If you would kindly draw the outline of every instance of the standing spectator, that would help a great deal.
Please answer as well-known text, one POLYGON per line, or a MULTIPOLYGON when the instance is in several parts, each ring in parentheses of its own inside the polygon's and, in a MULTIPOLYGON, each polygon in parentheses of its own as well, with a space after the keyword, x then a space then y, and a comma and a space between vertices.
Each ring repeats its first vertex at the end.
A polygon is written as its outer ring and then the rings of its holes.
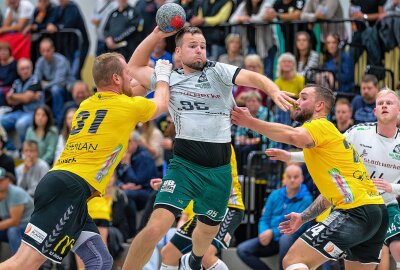
POLYGON ((114 11, 117 7, 117 1, 115 0, 96 0, 96 5, 95 10, 91 19, 91 22, 96 28, 97 43, 96 48, 96 56, 97 56, 103 53, 107 52, 107 48, 105 42, 104 32, 104 28, 109 16, 113 10, 114 11))
POLYGON ((175 0, 174 2, 180 5, 185 11, 186 16, 186 20, 188 23, 191 19, 191 18, 195 16, 195 13, 197 9, 198 1, 196 0, 175 0))
POLYGON ((354 60, 352 56, 347 52, 343 51, 339 48, 340 39, 339 35, 335 34, 328 34, 325 41, 325 47, 323 57, 323 68, 330 71, 336 75, 336 79, 338 86, 333 84, 333 78, 329 76, 328 80, 333 87, 332 88, 336 89, 341 92, 352 92, 354 85, 354 60))
POLYGON ((34 9, 34 5, 30 1, 26 0, 8 0, 7 3, 8 8, 6 10, 5 17, 2 25, 0 28, 0 34, 11 32, 22 32, 26 26, 30 24, 33 16, 34 9))
POLYGON ((9 44, 5 42, 0 42, 0 106, 6 106, 5 100, 5 96, 10 89, 13 83, 17 78, 17 62, 12 55, 12 50, 9 44))
POLYGON ((23 58, 18 61, 17 70, 20 78, 15 81, 12 90, 6 94, 7 103, 13 108, 12 111, 0 116, 2 126, 9 132, 15 130, 17 133, 20 141, 20 145, 23 143, 28 127, 32 124, 34 111, 44 102, 44 95, 39 81, 36 76, 32 74, 33 70, 32 62, 27 59, 23 58))
POLYGON ((220 56, 218 60, 220 62, 233 65, 240 67, 244 67, 244 58, 242 54, 241 53, 241 39, 239 34, 231 33, 226 37, 225 42, 225 44, 227 52, 227 53, 220 56))
POLYGON ((290 53, 283 53, 278 59, 278 69, 277 74, 278 78, 274 81, 279 87, 282 91, 286 91, 292 93, 296 97, 298 97, 300 92, 304 88, 305 81, 303 76, 297 75, 296 64, 296 60, 294 56, 290 53))
POLYGON ((135 49, 143 37, 141 33, 142 29, 139 28, 140 16, 138 10, 130 5, 127 0, 118 0, 118 6, 109 16, 105 25, 104 30, 105 43, 109 51, 114 51, 122 54, 126 59, 130 58, 131 54, 135 49))
POLYGON ((297 65, 297 74, 304 77, 307 70, 311 68, 317 68, 319 64, 319 56, 317 52, 312 49, 311 39, 310 34, 304 31, 301 31, 296 34, 295 41, 296 43, 294 53, 296 59, 297 65))
MULTIPOLYGON (((235 100, 238 106, 244 106, 245 102, 245 96, 246 92, 252 91, 256 90, 261 96, 262 100, 262 105, 266 107, 267 101, 267 97, 268 97, 264 91, 250 87, 244 86, 238 86, 235 92, 234 93, 235 100)), ((256 72, 264 75, 264 68, 262 60, 260 56, 256 54, 250 54, 245 57, 244 62, 244 68, 248 70, 256 72)))
POLYGON ((8 242, 12 253, 15 254, 20 245, 23 233, 29 221, 30 216, 33 211, 33 200, 26 191, 12 184, 14 176, 9 173, 5 169, 0 167, 0 238, 0 242, 8 242))
POLYGON ((253 269, 262 270, 270 270, 271 268, 259 259, 262 257, 268 257, 279 253, 279 269, 282 270, 282 261, 288 250, 296 240, 307 228, 305 225, 294 234, 282 234, 278 227, 280 223, 286 220, 285 215, 294 212, 300 212, 304 210, 311 204, 313 200, 311 195, 303 183, 303 174, 300 166, 293 164, 285 168, 285 174, 284 178, 285 186, 272 192, 266 201, 263 212, 258 224, 258 237, 247 240, 237 247, 237 254, 244 263, 253 269))
POLYGON ((157 60, 162 59, 167 60, 171 63, 173 64, 173 61, 172 56, 168 51, 167 53, 166 48, 167 44, 165 39, 163 39, 159 41, 155 47, 150 57, 151 62, 152 60, 154 64, 154 66, 157 61, 157 60))
POLYGON ((15 176, 15 166, 14 159, 6 153, 5 146, 7 142, 7 135, 5 130, 0 125, 0 167, 4 168, 5 170, 15 176))
POLYGON ((34 74, 39 79, 44 90, 51 93, 52 105, 53 113, 56 121, 59 122, 62 116, 62 110, 64 103, 65 90, 70 88, 74 80, 70 68, 70 64, 64 56, 56 52, 52 39, 46 38, 40 42, 40 52, 41 56, 36 62, 34 74))
MULTIPOLYGON (((271 79, 273 78, 273 69, 274 61, 277 51, 277 46, 272 27, 270 26, 261 26, 247 25, 240 28, 240 35, 242 38, 242 45, 245 55, 252 54, 258 54, 263 60, 264 72, 267 77, 271 79)), ((241 3, 230 18, 229 23, 258 23, 265 22, 266 18, 263 17, 271 6, 270 1, 256 1, 246 0, 241 3)))
POLYGON ((54 3, 53 3, 49 0, 38 0, 37 5, 37 6, 34 11, 33 16, 33 23, 25 27, 24 32, 24 33, 28 33, 30 31, 35 32, 39 32, 46 29, 48 23, 53 22, 55 22, 54 21, 56 17, 56 7, 54 3))
POLYGON ((351 127, 354 123, 352 116, 352 107, 348 99, 344 98, 338 98, 335 104, 335 119, 333 122, 337 129, 342 133, 343 133, 351 127))
POLYGON ((23 159, 23 163, 19 165, 16 169, 17 185, 26 190, 31 197, 33 197, 36 189, 36 187, 42 178, 49 170, 49 165, 43 160, 39 158, 38 142, 30 140, 26 140, 23 145, 22 149, 23 159))
POLYGON ((385 6, 384 5, 384 10, 386 14, 400 14, 400 0, 387 0, 385 6))
POLYGON ((50 165, 53 164, 58 135, 58 131, 53 125, 53 120, 51 111, 49 107, 45 105, 42 105, 37 108, 34 113, 33 125, 27 129, 26 140, 36 141, 38 145, 38 149, 39 157, 50 165))
POLYGON ((148 151, 143 147, 139 145, 140 141, 140 136, 137 132, 133 132, 129 138, 128 147, 116 169, 118 180, 117 185, 124 191, 128 198, 131 217, 129 218, 130 222, 131 236, 136 235, 136 216, 137 212, 144 208, 147 200, 149 197, 152 191, 150 184, 150 179, 157 177, 157 170, 154 159, 148 151))
POLYGON ((379 91, 378 85, 378 81, 375 75, 369 74, 365 74, 362 78, 360 90, 360 95, 355 96, 352 101, 353 117, 355 124, 363 123, 368 122, 376 122, 376 117, 374 112, 376 97, 379 91))
MULTIPOLYGON (((310 22, 314 22, 320 20, 339 19, 343 19, 343 13, 341 5, 339 0, 308 0, 306 2, 301 15, 301 20, 305 20, 310 22)), ((320 38, 321 42, 325 42, 326 38, 329 33, 338 33, 341 38, 345 38, 344 26, 340 22, 339 24, 331 23, 321 23, 321 34, 320 38)))
POLYGON ((56 17, 54 22, 48 24, 46 28, 50 33, 53 33, 61 30, 65 28, 69 28, 79 30, 82 36, 82 46, 74 51, 73 56, 69 57, 68 61, 69 60, 71 64, 71 71, 75 78, 80 79, 81 77, 80 73, 87 55, 89 48, 89 39, 84 19, 78 6, 74 1, 66 0, 59 0, 59 5, 56 10, 56 17))
POLYGON ((351 19, 355 19, 366 20, 372 27, 376 22, 377 20, 381 19, 385 16, 384 7, 386 0, 351 0, 350 3, 350 17, 351 19))
POLYGON ((233 9, 233 4, 231 0, 205 0, 203 1, 199 1, 198 9, 196 11, 195 15, 189 21, 191 26, 195 26, 199 27, 206 26, 202 30, 205 38, 207 41, 207 52, 210 53, 210 60, 216 60, 224 51, 224 45, 225 29, 218 26, 221 24, 227 22, 230 16, 233 9))
POLYGON ((61 154, 65 147, 66 142, 71 130, 72 126, 72 120, 77 108, 71 108, 66 111, 64 119, 62 128, 58 137, 57 146, 56 146, 54 162, 56 162, 59 158, 61 154))
MULTIPOLYGON (((273 5, 273 7, 268 9, 266 14, 264 18, 268 21, 275 19, 284 22, 299 21, 301 14, 305 1, 303 0, 277 0, 273 5)), ((305 25, 300 23, 290 24, 286 24, 284 23, 279 25, 282 31, 284 36, 285 52, 294 52, 294 44, 295 36, 296 32, 303 29, 305 25)))

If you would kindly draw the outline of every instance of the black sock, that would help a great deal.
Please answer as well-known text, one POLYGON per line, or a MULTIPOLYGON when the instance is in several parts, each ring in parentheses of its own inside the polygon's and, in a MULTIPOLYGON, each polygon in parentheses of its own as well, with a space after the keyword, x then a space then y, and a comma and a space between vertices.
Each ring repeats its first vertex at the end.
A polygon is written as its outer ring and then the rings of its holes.
POLYGON ((189 266, 194 270, 198 270, 202 269, 201 263, 203 256, 196 256, 192 251, 189 258, 189 266))

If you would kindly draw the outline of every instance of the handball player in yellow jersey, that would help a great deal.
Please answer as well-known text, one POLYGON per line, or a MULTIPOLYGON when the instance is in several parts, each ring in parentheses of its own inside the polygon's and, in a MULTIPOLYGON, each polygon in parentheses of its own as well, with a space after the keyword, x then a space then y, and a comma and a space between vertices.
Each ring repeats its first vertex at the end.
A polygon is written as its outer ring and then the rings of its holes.
MULTIPOLYGON (((167 110, 169 98, 169 77, 173 65, 162 61, 157 63, 155 69, 157 84, 154 99, 150 100, 142 97, 131 97, 131 91, 132 75, 123 56, 116 53, 107 53, 97 57, 94 62, 92 73, 97 89, 97 93, 82 102, 73 119, 71 132, 63 152, 53 168, 43 178, 36 189, 34 198, 35 208, 24 234, 20 248, 14 256, 0 265, 0 269, 38 269, 47 258, 59 264, 70 250, 76 253, 83 261, 86 269, 111 269, 113 260, 102 240, 96 227, 87 210, 87 200, 104 192, 109 180, 127 147, 128 139, 130 134, 138 122, 145 122, 155 118, 167 110)), ((160 38, 164 38, 175 33, 168 33, 158 32, 160 38)))
POLYGON ((379 262, 380 253, 388 225, 388 214, 383 200, 369 176, 356 150, 336 128, 333 124, 326 119, 334 103, 334 95, 330 89, 316 85, 308 85, 301 92, 293 113, 294 120, 304 123, 301 127, 296 128, 276 123, 269 123, 253 118, 246 108, 235 108, 231 115, 233 124, 247 127, 273 140, 293 145, 303 149, 305 163, 313 179, 321 194, 308 208, 301 213, 291 213, 286 216, 287 220, 278 226, 283 233, 293 233, 304 223, 314 219, 329 207, 333 208, 331 214, 322 222, 317 224, 309 229, 296 241, 287 254, 283 261, 284 270, 300 270, 314 269, 326 261, 345 257, 346 270, 373 270, 379 262))

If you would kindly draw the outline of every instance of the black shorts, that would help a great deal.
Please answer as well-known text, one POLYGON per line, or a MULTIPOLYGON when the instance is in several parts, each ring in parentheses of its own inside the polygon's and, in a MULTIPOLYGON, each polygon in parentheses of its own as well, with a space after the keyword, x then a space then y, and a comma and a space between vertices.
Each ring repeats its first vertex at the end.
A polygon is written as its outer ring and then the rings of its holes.
MULTIPOLYGON (((243 219, 244 211, 239 209, 233 208, 228 208, 228 211, 220 225, 219 231, 212 243, 216 248, 218 252, 223 248, 228 248, 232 237, 234 232, 241 223, 242 219, 243 219)), ((197 222, 197 216, 195 216, 187 221, 174 235, 170 240, 173 245, 183 254, 184 254, 190 251, 192 247, 192 234, 197 222)))
POLYGON ((95 224, 89 215, 87 209, 87 200, 91 195, 91 191, 88 184, 80 177, 70 172, 61 170, 55 170, 47 173, 41 180, 36 189, 34 197, 34 211, 24 233, 22 241, 35 249, 49 259, 57 263, 60 263, 76 242, 82 231, 89 231, 99 234, 98 230, 95 224))
POLYGON ((300 238, 328 259, 337 259, 343 256, 346 260, 355 261, 363 263, 379 263, 380 259, 380 251, 381 251, 388 225, 388 213, 385 205, 366 205, 347 210, 335 210, 323 221, 308 229, 300 238))

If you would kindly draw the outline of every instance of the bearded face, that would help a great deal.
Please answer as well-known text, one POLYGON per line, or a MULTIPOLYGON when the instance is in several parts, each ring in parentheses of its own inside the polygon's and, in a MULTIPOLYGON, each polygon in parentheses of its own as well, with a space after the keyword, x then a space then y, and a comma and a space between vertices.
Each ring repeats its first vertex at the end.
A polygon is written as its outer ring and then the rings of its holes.
POLYGON ((298 122, 303 123, 311 119, 313 115, 313 108, 302 108, 297 107, 292 113, 292 119, 293 119, 298 122))

